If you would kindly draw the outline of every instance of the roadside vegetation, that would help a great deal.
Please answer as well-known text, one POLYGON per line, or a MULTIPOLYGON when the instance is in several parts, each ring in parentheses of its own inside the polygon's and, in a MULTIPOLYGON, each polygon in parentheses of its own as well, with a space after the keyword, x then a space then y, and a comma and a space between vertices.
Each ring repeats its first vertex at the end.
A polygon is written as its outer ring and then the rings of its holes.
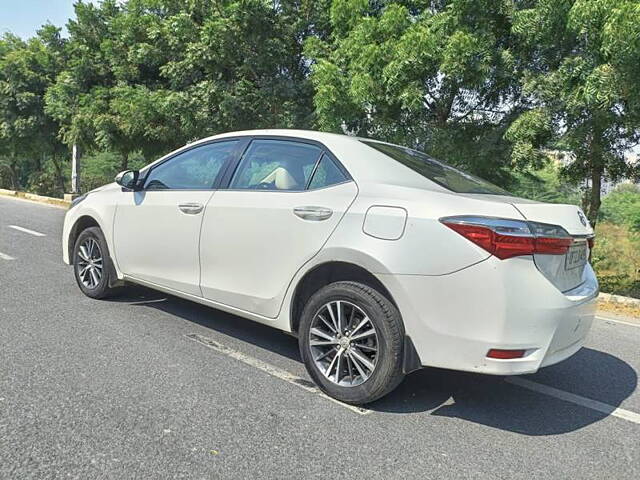
POLYGON ((24 40, 9 33, 0 37, 0 187, 58 196, 69 190, 71 146, 76 145, 81 153, 81 191, 87 191, 112 180, 117 171, 141 166, 194 139, 226 131, 254 128, 312 128, 377 138, 418 148, 530 199, 580 204, 598 231, 594 261, 605 291, 640 296, 638 282, 640 213, 637 187, 625 186, 601 199, 602 184, 640 177, 640 166, 626 155, 640 141, 640 4, 634 0, 189 0, 105 0, 93 3, 78 1, 64 37, 59 26, 44 25, 35 37, 24 40), (569 160, 560 164, 551 160, 548 152, 560 152, 569 160))

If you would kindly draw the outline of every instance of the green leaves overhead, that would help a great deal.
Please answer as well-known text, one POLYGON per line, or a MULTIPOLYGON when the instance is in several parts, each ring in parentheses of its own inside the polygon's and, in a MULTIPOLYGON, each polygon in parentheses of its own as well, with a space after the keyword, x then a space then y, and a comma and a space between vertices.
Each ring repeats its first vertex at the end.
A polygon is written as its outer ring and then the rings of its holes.
POLYGON ((373 2, 354 0, 333 1, 331 19, 334 35, 324 43, 312 38, 307 41, 305 53, 313 60, 312 79, 316 91, 314 101, 318 124, 321 128, 380 138, 422 148, 433 154, 499 181, 508 181, 506 158, 509 145, 502 137, 510 118, 510 110, 516 105, 520 90, 511 43, 510 24, 513 2, 472 0, 446 2, 398 1, 373 2))
POLYGON ((62 39, 57 28, 47 25, 29 42, 7 34, 0 41, 0 183, 21 186, 30 182, 44 161, 68 155, 67 147, 76 142, 85 152, 106 151, 116 153, 124 167, 135 152, 150 160, 188 141, 225 131, 265 127, 317 128, 366 136, 417 147, 506 187, 519 185, 523 177, 547 164, 548 149, 565 152, 561 179, 586 191, 583 205, 594 222, 600 203, 600 185, 607 180, 640 177, 638 166, 627 160, 626 154, 640 139, 640 3, 635 0, 132 0, 75 3, 75 17, 68 24, 69 39, 62 39))

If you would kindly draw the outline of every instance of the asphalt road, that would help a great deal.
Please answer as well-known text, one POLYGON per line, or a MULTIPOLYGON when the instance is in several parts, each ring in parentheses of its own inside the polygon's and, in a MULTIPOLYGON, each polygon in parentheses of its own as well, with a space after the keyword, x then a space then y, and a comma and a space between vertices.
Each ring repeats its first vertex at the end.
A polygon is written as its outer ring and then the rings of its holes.
POLYGON ((586 347, 569 360, 526 377, 524 385, 510 383, 509 379, 426 368, 409 376, 394 393, 358 412, 320 396, 295 378, 307 379, 293 337, 237 317, 138 287, 129 288, 119 297, 109 301, 95 301, 83 296, 75 284, 71 268, 62 263, 60 240, 64 209, 0 197, 0 479, 97 478, 207 478, 490 478, 495 479, 640 478, 640 396, 637 385, 640 368, 640 327, 597 319, 586 347), (187 335, 207 340, 213 349, 187 335), (44 234, 40 237, 12 225, 44 234))

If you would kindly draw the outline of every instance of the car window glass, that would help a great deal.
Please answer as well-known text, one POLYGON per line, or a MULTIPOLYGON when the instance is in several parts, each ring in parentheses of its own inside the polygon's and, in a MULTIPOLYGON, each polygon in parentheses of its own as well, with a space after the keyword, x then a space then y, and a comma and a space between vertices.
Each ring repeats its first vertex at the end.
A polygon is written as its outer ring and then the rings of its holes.
POLYGON ((347 180, 347 178, 344 173, 340 170, 332 159, 324 154, 317 168, 309 185, 309 189, 314 189, 321 188, 341 183, 347 180))
POLYGON ((405 147, 383 143, 361 140, 361 142, 375 149, 441 186, 457 193, 469 193, 511 195, 507 191, 485 180, 450 166, 429 156, 422 152, 405 147))
POLYGON ((322 151, 319 147, 305 143, 283 140, 254 140, 247 150, 233 178, 230 188, 237 189, 292 190, 304 190, 322 151))
POLYGON ((213 188, 214 182, 221 169, 234 150, 238 142, 237 140, 228 141, 209 144, 194 148, 178 155, 152 169, 145 183, 145 189, 150 190, 183 189, 192 189, 196 190, 213 188))

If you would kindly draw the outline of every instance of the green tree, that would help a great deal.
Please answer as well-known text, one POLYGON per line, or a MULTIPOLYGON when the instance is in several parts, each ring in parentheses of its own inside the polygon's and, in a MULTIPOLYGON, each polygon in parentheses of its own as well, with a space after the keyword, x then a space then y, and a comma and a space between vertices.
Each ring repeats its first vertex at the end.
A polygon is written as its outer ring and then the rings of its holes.
MULTIPOLYGON (((520 85, 517 78, 519 60, 514 57, 511 30, 514 2, 509 0, 395 1, 333 0, 331 10, 332 37, 325 41, 316 37, 308 38, 306 52, 313 62, 312 80, 316 88, 315 101, 318 128, 340 132, 347 131, 361 136, 374 137, 419 148, 503 185, 510 183, 510 146, 504 135, 520 102, 520 85)), ((524 166, 536 161, 536 157, 521 157, 519 162, 524 166)))
POLYGON ((46 190, 53 190, 61 194, 64 190, 63 164, 66 154, 66 148, 55 138, 59 127, 44 111, 43 95, 64 64, 64 42, 60 37, 60 30, 48 24, 38 31, 37 36, 25 42, 12 34, 5 34, 0 40, 0 176, 6 184, 15 189, 26 188, 29 184, 42 185, 42 179, 37 178, 48 169, 53 170, 48 181, 46 190))
POLYGON ((575 159, 563 168, 563 174, 575 183, 586 183, 583 207, 592 224, 596 223, 601 202, 601 187, 604 179, 614 180, 638 176, 638 166, 627 161, 624 154, 639 140, 640 91, 637 87, 640 69, 640 4, 634 0, 540 0, 530 3, 530 8, 515 10, 513 30, 520 47, 519 56, 524 65, 523 89, 530 106, 509 129, 507 137, 514 143, 513 156, 514 161, 545 148, 561 149, 571 153, 575 159))
POLYGON ((581 192, 577 187, 573 186, 561 176, 560 167, 551 161, 547 161, 543 167, 538 169, 527 169, 516 173, 515 178, 515 183, 510 191, 517 196, 548 203, 579 204, 581 192))
POLYGON ((68 66, 47 93, 47 111, 62 124, 61 134, 67 143, 79 142, 88 150, 106 150, 119 153, 122 159, 120 168, 126 168, 132 152, 140 151, 147 157, 158 155, 194 139, 229 130, 266 127, 307 127, 311 124, 313 91, 307 76, 308 64, 302 56, 302 43, 305 36, 324 30, 327 1, 197 0, 187 2, 172 0, 130 0, 122 5, 114 0, 106 0, 97 6, 79 2, 76 6, 76 19, 69 22, 68 66))
POLYGON ((604 221, 620 225, 625 225, 633 231, 640 232, 640 186, 633 184, 625 183, 619 185, 610 193, 603 198, 600 214, 600 218, 604 221))

